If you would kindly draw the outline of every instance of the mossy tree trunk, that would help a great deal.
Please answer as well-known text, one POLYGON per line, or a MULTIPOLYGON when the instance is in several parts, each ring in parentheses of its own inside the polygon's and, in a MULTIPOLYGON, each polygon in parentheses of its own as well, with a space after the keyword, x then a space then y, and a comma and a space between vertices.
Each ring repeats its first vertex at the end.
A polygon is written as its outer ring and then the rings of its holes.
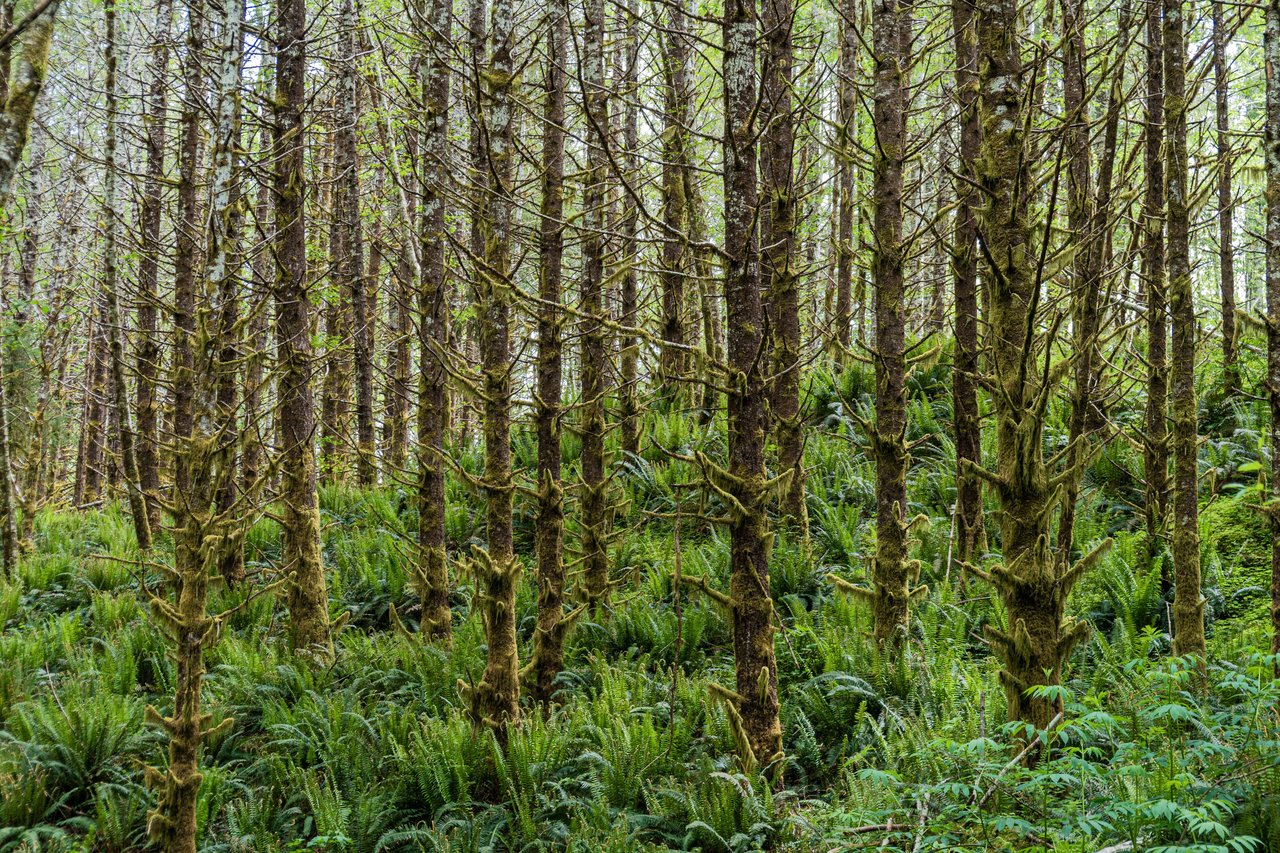
POLYGON ((862 17, 859 0, 842 0, 839 27, 839 58, 837 88, 837 122, 835 156, 836 163, 835 188, 836 227, 835 240, 835 305, 833 341, 837 350, 847 351, 851 344, 853 268, 856 250, 854 244, 855 235, 856 199, 857 80, 861 62, 860 54, 862 17))
POLYGON ((1234 241, 1233 155, 1231 137, 1229 99, 1230 85, 1226 46, 1230 37, 1226 30, 1224 2, 1215 0, 1212 4, 1212 43, 1217 159, 1217 203, 1219 275, 1221 303, 1223 388, 1225 400, 1229 402, 1241 393, 1241 379, 1238 361, 1238 336, 1236 316, 1234 241))
POLYGON ((547 8, 545 85, 542 128, 542 191, 539 239, 539 281, 537 383, 535 414, 537 441, 537 499, 535 545, 537 564, 538 612, 533 651, 527 679, 532 697, 541 704, 551 701, 555 680, 563 666, 563 639, 569 623, 565 612, 564 514, 560 417, 562 410, 562 266, 564 247, 564 205, 565 129, 568 49, 569 7, 565 2, 554 2, 547 8))
POLYGON ((173 13, 173 0, 161 0, 156 4, 155 35, 151 47, 150 79, 145 97, 146 111, 144 119, 146 158, 145 175, 138 215, 138 225, 141 248, 137 273, 139 296, 136 312, 137 331, 135 404, 137 417, 137 460, 141 488, 147 500, 148 520, 152 530, 157 529, 161 521, 158 498, 161 487, 158 426, 160 410, 158 392, 162 354, 158 325, 159 265, 163 247, 160 235, 163 201, 163 180, 167 137, 169 44, 173 13))
POLYGON ((622 19, 622 32, 617 51, 621 85, 614 85, 622 102, 621 140, 623 174, 619 176, 622 183, 619 250, 618 262, 621 266, 619 318, 621 326, 619 338, 619 412, 620 448, 623 454, 638 454, 640 445, 642 410, 638 381, 639 345, 636 331, 640 315, 638 286, 641 257, 638 248, 637 235, 640 217, 635 195, 641 192, 639 149, 639 106, 640 36, 636 0, 627 0, 617 12, 622 19))
POLYGON ((450 297, 445 260, 446 201, 450 177, 447 129, 452 74, 444 55, 453 19, 450 0, 432 0, 427 6, 423 37, 428 48, 419 65, 426 97, 419 154, 424 164, 420 216, 421 285, 418 289, 419 335, 419 395, 417 417, 417 446, 419 527, 415 582, 422 604, 421 625, 424 636, 448 640, 452 633, 446 553, 444 443, 447 420, 447 375, 443 361, 448 343, 449 301, 450 297))
POLYGON ((803 455, 804 440, 800 406, 801 338, 797 213, 798 201, 793 164, 795 151, 796 115, 792 100, 794 50, 793 37, 795 10, 792 0, 765 0, 762 19, 766 54, 764 62, 763 107, 769 119, 761 139, 761 182, 765 205, 761 213, 761 233, 764 286, 771 306, 772 356, 771 402, 778 453, 778 470, 792 472, 787 488, 781 497, 780 508, 784 523, 798 531, 802 539, 807 536, 803 455))
POLYGON ((230 718, 211 728, 211 715, 201 710, 201 694, 204 671, 204 653, 220 639, 226 614, 211 616, 207 611, 208 591, 220 574, 219 567, 241 548, 247 523, 236 519, 235 509, 218 507, 218 494, 235 475, 236 415, 218 391, 225 377, 236 375, 235 352, 224 343, 232 331, 226 320, 235 316, 224 303, 239 296, 227 280, 235 280, 240 208, 236 187, 239 132, 242 1, 226 0, 220 8, 221 61, 218 73, 211 212, 206 270, 192 303, 192 435, 177 448, 189 489, 172 500, 174 563, 169 578, 174 600, 150 594, 152 618, 175 647, 176 674, 173 714, 167 717, 148 705, 147 719, 168 733, 168 767, 163 771, 147 768, 147 781, 160 792, 156 808, 148 814, 148 835, 166 853, 194 853, 197 849, 198 797, 203 778, 199 766, 202 743, 231 726, 230 718))
POLYGON ((475 277, 475 301, 479 322, 485 457, 482 489, 486 496, 487 550, 475 552, 472 563, 480 585, 477 604, 483 619, 488 650, 482 681, 473 686, 459 685, 476 724, 493 728, 500 736, 519 715, 519 671, 516 632, 515 593, 522 565, 514 553, 512 522, 513 483, 510 438, 511 372, 511 257, 513 213, 515 73, 514 54, 514 0, 494 0, 490 23, 490 50, 481 74, 480 116, 484 123, 487 183, 474 219, 480 230, 483 249, 482 263, 475 277))
MULTIPOLYGON (((113 396, 120 424, 119 436, 122 471, 138 548, 146 551, 151 548, 151 527, 142 489, 135 450, 135 436, 129 411, 124 348, 123 313, 120 309, 118 244, 122 217, 117 195, 117 115, 118 109, 116 39, 116 8, 113 0, 107 0, 105 11, 107 25, 105 56, 105 76, 106 126, 104 145, 106 164, 103 180, 103 237, 104 271, 103 288, 113 396)), ((0 437, 8 445, 7 423, 4 428, 6 434, 0 437)), ((8 479, 8 468, 6 464, 3 475, 8 479)))
POLYGON ((952 9, 956 64, 955 80, 960 109, 958 172, 952 255, 954 290, 955 354, 952 375, 954 426, 957 459, 955 523, 956 559, 962 563, 973 559, 987 547, 982 515, 982 488, 980 479, 972 472, 971 465, 981 463, 982 443, 978 392, 978 223, 975 210, 981 202, 973 186, 975 161, 978 156, 981 132, 978 115, 977 38, 974 23, 973 0, 952 0, 952 9))
POLYGON ((272 287, 276 309, 276 323, 282 483, 281 490, 285 567, 293 576, 287 595, 290 646, 296 650, 313 649, 325 657, 332 652, 326 582, 322 560, 320 518, 316 483, 315 422, 312 387, 312 365, 310 284, 307 273, 303 110, 306 99, 306 45, 307 29, 305 0, 277 0, 277 36, 273 195, 275 214, 276 277, 272 287))
MULTIPOLYGON (((1154 560, 1163 552, 1162 538, 1167 516, 1169 499, 1168 450, 1168 316, 1165 279, 1166 268, 1164 229, 1165 198, 1163 149, 1164 115, 1163 33, 1160 2, 1148 2, 1146 15, 1145 62, 1146 91, 1144 121, 1144 171, 1142 279, 1146 296, 1146 329, 1147 399, 1143 445, 1146 488, 1145 507, 1148 559, 1154 560)), ((1167 592, 1173 583, 1162 562, 1162 582, 1167 592)))
POLYGON ((685 196, 684 175, 688 153, 687 124, 689 85, 687 17, 683 0, 673 0, 667 6, 668 22, 660 33, 662 58, 663 90, 662 174, 661 197, 663 229, 660 262, 662 345, 659 362, 660 396, 678 408, 682 400, 688 399, 683 388, 688 377, 689 359, 685 350, 686 280, 693 267, 687 227, 687 201, 685 196))
POLYGON ((175 235, 172 356, 170 368, 171 420, 170 454, 173 459, 173 480, 175 492, 180 494, 187 489, 187 473, 183 464, 185 457, 179 446, 192 431, 193 358, 194 314, 200 258, 199 236, 201 232, 198 185, 202 153, 201 112, 207 85, 205 67, 207 12, 204 0, 186 0, 186 49, 183 61, 183 95, 181 101, 177 199, 177 223, 175 235))
POLYGON ((766 508, 768 493, 765 466, 765 399, 761 357, 764 321, 755 222, 759 204, 756 149, 758 80, 756 66, 757 10, 753 0, 728 0, 722 23, 725 111, 722 143, 724 156, 725 294, 727 335, 729 468, 716 489, 732 498, 731 524, 730 589, 736 684, 731 703, 741 721, 743 761, 763 767, 781 765, 782 749, 774 642, 774 612, 769 583, 769 555, 771 536, 766 508))
MULTIPOLYGON (((356 484, 366 488, 376 484, 374 417, 374 370, 372 341, 373 319, 376 315, 375 288, 365 273, 363 230, 360 211, 361 189, 357 137, 360 115, 358 58, 361 22, 354 0, 342 0, 338 13, 339 62, 335 156, 337 162, 335 212, 341 234, 340 273, 343 293, 349 296, 351 327, 349 336, 354 384, 355 456, 356 484)), ((376 260, 376 250, 371 237, 370 262, 376 260)))
MULTIPOLYGON (((1268 0, 1265 13, 1264 57, 1266 90, 1265 94, 1264 153, 1266 217, 1265 234, 1265 256, 1267 331, 1267 388, 1270 412, 1270 441, 1272 460, 1269 484, 1273 538, 1271 561, 1271 599, 1272 653, 1280 656, 1280 75, 1280 0, 1268 0)), ((1276 673, 1280 678, 1280 663, 1276 663, 1276 673)))
POLYGON ((903 227, 903 188, 907 143, 907 120, 911 67, 911 4, 902 0, 875 0, 871 10, 875 63, 873 86, 873 204, 874 208, 872 269, 875 301, 875 330, 874 355, 876 388, 875 423, 869 432, 876 462, 876 542, 869 593, 874 619, 873 633, 878 644, 901 640, 909 628, 911 598, 926 591, 917 585, 921 564, 908 559, 907 524, 906 371, 905 348, 906 316, 903 227))
MULTIPOLYGON (((1071 301, 1074 342, 1074 356, 1066 463, 1069 470, 1080 472, 1091 456, 1089 441, 1105 420, 1101 408, 1099 377, 1102 356, 1099 349, 1102 315, 1100 308, 1111 226, 1117 218, 1112 205, 1112 180, 1117 153, 1125 64, 1123 51, 1114 63, 1103 121, 1102 145, 1095 171, 1090 144, 1089 110, 1086 95, 1090 88, 1085 62, 1085 5, 1083 0, 1066 0, 1063 5, 1064 77, 1064 113, 1068 124, 1066 145, 1068 158, 1068 226, 1076 243, 1072 264, 1071 301)), ((1075 476, 1066 479, 1058 528, 1058 549, 1064 555, 1070 555, 1074 546, 1074 522, 1081 477, 1075 476)), ((1127 45, 1131 13, 1128 1, 1117 12, 1118 45, 1127 45)))
POLYGON ((583 106, 587 127, 587 159, 584 179, 582 252, 584 265, 579 308, 581 319, 581 393, 579 430, 582 440, 580 499, 585 598, 593 611, 607 606, 610 594, 610 577, 608 557, 608 483, 605 452, 606 421, 605 412, 609 368, 604 319, 604 275, 607 250, 606 231, 607 184, 609 164, 609 141, 608 90, 605 83, 606 6, 604 0, 588 0, 585 8, 584 39, 581 70, 583 106))
POLYGON ((1190 216, 1188 206, 1186 52, 1182 0, 1164 0, 1163 40, 1165 87, 1164 113, 1167 136, 1165 145, 1169 291, 1172 328, 1172 438, 1174 465, 1172 551, 1174 571, 1173 636, 1176 655, 1205 655, 1204 600, 1201 591, 1200 544, 1198 526, 1198 435, 1196 390, 1194 385, 1197 333, 1190 263, 1190 216))
POLYGON ((993 584, 1005 607, 1006 627, 988 626, 988 639, 1005 666, 999 675, 1006 694, 1009 718, 1046 728, 1061 706, 1057 699, 1027 695, 1030 687, 1060 684, 1062 668, 1073 648, 1088 635, 1088 625, 1065 616, 1065 606, 1072 587, 1110 543, 1105 543, 1075 565, 1051 548, 1051 520, 1059 504, 1065 480, 1079 473, 1069 468, 1051 477, 1042 454, 1045 413, 1057 381, 1071 362, 1062 362, 1057 369, 1043 373, 1037 363, 1050 342, 1039 330, 1043 323, 1038 262, 1033 253, 1036 242, 1028 212, 1034 187, 1030 141, 1025 137, 1028 81, 1020 51, 1022 31, 1016 0, 980 0, 975 4, 978 36, 979 106, 983 137, 975 174, 985 199, 978 219, 990 272, 989 338, 991 343, 992 393, 996 418, 997 454, 995 470, 973 467, 992 486, 1000 502, 1002 564, 975 574, 993 584))

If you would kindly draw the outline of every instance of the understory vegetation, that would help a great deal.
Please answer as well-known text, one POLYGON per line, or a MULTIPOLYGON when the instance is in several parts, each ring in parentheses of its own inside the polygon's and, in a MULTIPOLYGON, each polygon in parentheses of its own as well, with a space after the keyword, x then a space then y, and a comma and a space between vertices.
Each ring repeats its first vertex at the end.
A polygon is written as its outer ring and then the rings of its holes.
MULTIPOLYGON (((270 517, 254 526, 246 541, 247 582, 213 592, 211 610, 230 610, 222 641, 207 654, 204 705, 217 722, 234 720, 205 742, 198 811, 202 851, 866 850, 1146 850, 1238 853, 1280 849, 1280 682, 1273 680, 1265 617, 1270 535, 1258 511, 1258 410, 1239 405, 1232 433, 1212 435, 1200 452, 1207 487, 1201 517, 1210 660, 1202 680, 1192 660, 1170 658, 1162 546, 1150 561, 1141 520, 1141 451, 1119 434, 1087 471, 1076 535, 1082 547, 1109 535, 1116 545, 1075 590, 1068 610, 1092 624, 1090 639, 1075 652, 1061 687, 1044 687, 1066 710, 1046 732, 1007 722, 996 660, 981 639, 982 626, 999 616, 997 598, 949 566, 954 453, 940 426, 950 419, 944 363, 912 380, 910 509, 931 519, 913 543, 930 593, 913 608, 909 637, 897 652, 877 650, 868 604, 836 593, 827 575, 862 578, 874 531, 873 471, 850 413, 869 405, 867 372, 814 373, 807 391, 810 543, 780 532, 772 547, 770 582, 781 628, 775 641, 786 765, 777 783, 739 765, 731 722, 706 685, 732 678, 731 629, 715 603, 686 584, 673 588, 673 572, 723 583, 728 573, 728 536, 698 519, 711 499, 683 486, 695 473, 671 454, 711 453, 724 434, 677 413, 650 412, 644 452, 621 460, 613 474, 626 498, 609 559, 617 587, 612 606, 573 625, 551 708, 528 706, 501 748, 492 729, 473 729, 455 683, 478 681, 485 657, 473 579, 454 572, 452 646, 429 643, 417 630, 417 603, 408 568, 417 517, 411 494, 400 488, 320 490, 331 617, 349 614, 331 663, 322 666, 287 649, 282 607, 261 589, 282 561, 279 527, 270 517), (1038 761, 1016 761, 1018 743, 1031 743, 1038 761)), ((145 766, 163 766, 164 737, 146 718, 175 689, 168 645, 147 615, 143 590, 162 581, 141 559, 125 507, 110 502, 95 511, 43 510, 36 520, 35 546, 0 592, 0 851, 138 851, 147 847, 145 766)), ((447 484, 449 553, 457 556, 483 536, 483 501, 452 478, 447 484)), ((526 575, 515 600, 522 661, 536 621, 535 588, 526 575)), ((516 500, 515 550, 529 560, 534 533, 527 500, 516 500)), ((520 427, 512 434, 517 469, 532 467, 532 440, 520 427)), ((464 443, 451 448, 464 469, 479 470, 481 451, 464 443)), ((161 534, 149 561, 169 560, 170 537, 161 534)), ((575 437, 565 435, 564 463, 576 464, 575 437)))

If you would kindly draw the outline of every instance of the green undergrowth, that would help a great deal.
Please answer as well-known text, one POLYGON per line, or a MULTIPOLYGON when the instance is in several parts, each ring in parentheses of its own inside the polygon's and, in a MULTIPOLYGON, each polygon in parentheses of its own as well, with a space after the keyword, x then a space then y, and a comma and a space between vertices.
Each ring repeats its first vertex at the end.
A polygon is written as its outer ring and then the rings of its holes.
MULTIPOLYGON (((1271 540, 1260 520, 1248 441, 1206 499, 1202 520, 1212 659, 1202 680, 1186 662, 1169 660, 1160 554, 1150 561, 1134 488, 1142 457, 1117 441, 1088 470, 1076 538, 1082 550, 1110 535, 1115 546, 1072 595, 1071 612, 1092 622, 1094 635, 1075 653, 1059 696, 1068 712, 1052 732, 1024 732, 1008 723, 995 660, 982 640, 983 626, 1004 617, 989 590, 955 572, 948 561, 955 448, 946 439, 947 395, 932 367, 913 380, 911 510, 932 518, 913 546, 931 593, 915 607, 912 632, 900 653, 881 653, 869 642, 870 614, 864 605, 833 592, 827 573, 862 579, 874 541, 874 470, 851 411, 867 407, 871 380, 864 370, 814 375, 807 397, 810 540, 780 530, 772 548, 771 581, 779 622, 776 644, 787 765, 777 785, 738 767, 730 724, 706 685, 733 682, 731 629, 725 615, 697 592, 672 585, 674 567, 727 589, 728 536, 704 521, 718 506, 690 488, 697 468, 672 456, 723 452, 723 424, 704 429, 682 414, 649 413, 643 453, 617 461, 614 607, 571 631, 552 711, 529 707, 504 748, 468 724, 455 684, 479 680, 484 661, 484 630, 471 610, 472 580, 454 571, 452 647, 431 646, 416 636, 416 601, 407 580, 417 519, 412 495, 394 485, 371 491, 326 487, 320 498, 332 614, 349 613, 332 666, 318 667, 287 652, 283 604, 269 595, 250 600, 230 619, 226 638, 207 655, 206 709, 235 725, 206 745, 200 807, 202 851, 273 851, 1013 850, 1090 851, 1128 842, 1130 849, 1235 853, 1280 849, 1280 747, 1262 607, 1271 540), (1039 742, 1037 762, 1011 762, 1016 743, 1039 742), (411 633, 394 628, 392 606, 411 633)), ((173 689, 172 662, 139 602, 144 579, 126 514, 112 503, 92 512, 43 512, 36 521, 37 546, 0 590, 0 851, 145 850, 144 764, 164 765, 164 739, 142 720, 147 702, 166 709, 173 689)), ((450 479, 447 536, 455 557, 484 536, 481 501, 450 479)), ((247 565, 254 582, 273 576, 281 556, 279 527, 265 519, 247 537, 247 565)), ((527 657, 535 620, 534 586, 527 570, 516 600, 522 657, 527 657)), ((523 500, 517 507, 517 540, 531 572, 531 515, 523 500)), ((214 593, 218 609, 247 600, 251 585, 214 593)), ((464 469, 477 470, 482 454, 470 445, 452 450, 464 469)), ((517 430, 517 457, 530 449, 517 430)))

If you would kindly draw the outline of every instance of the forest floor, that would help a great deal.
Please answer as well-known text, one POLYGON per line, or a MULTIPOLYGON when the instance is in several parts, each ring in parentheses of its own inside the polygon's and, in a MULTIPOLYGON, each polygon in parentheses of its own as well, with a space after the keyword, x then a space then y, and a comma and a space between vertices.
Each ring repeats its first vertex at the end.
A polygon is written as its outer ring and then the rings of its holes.
MULTIPOLYGON (((529 708, 502 750, 490 734, 473 734, 455 684, 477 680, 484 664, 483 630, 470 611, 471 579, 455 576, 453 647, 431 646, 415 633, 416 600, 405 571, 417 515, 404 490, 321 490, 331 612, 351 614, 329 667, 291 655, 284 641, 284 609, 270 594, 245 601, 281 560, 278 526, 264 519, 247 538, 248 583, 214 594, 217 609, 243 603, 207 660, 206 708, 235 723, 206 746, 200 812, 203 851, 860 850, 1247 851, 1280 850, 1280 752, 1265 614, 1270 541, 1248 488, 1222 488, 1202 514, 1211 660, 1203 688, 1185 662, 1169 661, 1159 563, 1150 564, 1130 505, 1131 460, 1111 452, 1091 468, 1077 542, 1116 538, 1109 557, 1075 590, 1069 611, 1093 622, 1092 638, 1076 653, 1059 694, 1067 709, 1061 724, 1040 736, 1051 747, 1033 768, 1010 762, 1012 744, 1024 732, 1006 723, 997 663, 981 640, 982 625, 1002 616, 988 589, 945 570, 948 538, 945 447, 918 449, 911 501, 936 518, 914 545, 931 592, 916 608, 912 638, 897 655, 876 653, 865 606, 833 592, 827 572, 859 577, 868 543, 873 468, 826 424, 808 443, 812 540, 805 546, 781 533, 772 551, 772 588, 781 624, 776 643, 787 765, 776 784, 739 769, 725 712, 709 699, 707 683, 732 681, 731 631, 715 605, 696 592, 672 592, 674 484, 691 476, 679 463, 636 457, 621 466, 617 488, 628 499, 612 554, 618 587, 608 616, 573 627, 553 712, 529 708), (409 630, 394 626, 392 604, 409 630)), ((143 721, 146 704, 169 708, 174 680, 165 642, 146 614, 131 527, 121 507, 90 511, 46 511, 37 518, 36 547, 0 594, 0 851, 143 850, 148 806, 143 767, 164 765, 163 735, 143 721)), ((727 583, 726 534, 685 517, 679 538, 681 571, 727 583)), ((484 535, 482 506, 451 481, 447 532, 455 554, 484 535)), ((527 572, 517 599, 523 658, 535 621, 534 589, 527 572)), ((694 428, 678 418, 653 423, 652 441, 675 447, 694 428)), ((521 506, 517 520, 518 551, 532 550, 532 514, 521 506)), ((517 435, 517 464, 532 445, 517 435)), ((167 535, 150 558, 166 560, 167 535)))

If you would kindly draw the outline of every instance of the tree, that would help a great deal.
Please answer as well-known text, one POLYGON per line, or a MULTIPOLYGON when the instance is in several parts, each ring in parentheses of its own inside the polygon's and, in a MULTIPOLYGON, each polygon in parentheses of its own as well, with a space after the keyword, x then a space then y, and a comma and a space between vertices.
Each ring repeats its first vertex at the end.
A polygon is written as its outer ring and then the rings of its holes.
POLYGON ((563 665, 563 640, 572 615, 565 613, 564 514, 560 417, 562 413, 562 268, 564 248, 564 198, 565 136, 569 14, 568 4, 556 3, 547 8, 545 28, 546 58, 542 131, 542 192, 539 229, 538 354, 535 420, 537 433, 536 540, 538 615, 534 636, 534 649, 527 678, 533 699, 543 703, 551 701, 555 679, 563 665))
POLYGON ((281 490, 285 567, 292 575, 287 598, 290 617, 289 636, 293 649, 313 649, 327 657, 332 648, 326 585, 321 549, 314 438, 315 417, 311 381, 312 368, 310 282, 307 274, 303 110, 306 100, 306 0, 277 0, 276 91, 273 148, 276 276, 272 288, 276 309, 276 323, 280 440, 281 490))
POLYGON ((730 602, 734 650, 736 691, 723 691, 740 733, 739 749, 745 764, 780 768, 782 745, 774 645, 774 610, 769 591, 769 525, 765 504, 772 484, 766 479, 764 385, 759 354, 763 345, 763 313, 755 222, 759 201, 755 137, 757 133, 756 8, 752 0, 728 0, 722 22, 722 36, 725 115, 721 142, 724 160, 724 289, 727 333, 729 466, 726 471, 710 468, 713 487, 730 499, 730 602))
POLYGON ((488 648, 484 674, 477 685, 458 684, 476 725, 491 728, 504 738, 507 725, 519 719, 519 668, 516 635, 515 593, 522 566, 514 551, 512 523, 513 476, 511 466, 510 412, 511 400, 511 261, 513 208, 515 45, 514 6, 512 0, 493 0, 487 56, 477 71, 479 119, 483 124, 487 181, 481 192, 479 208, 473 214, 483 249, 473 282, 476 311, 486 321, 479 324, 482 380, 480 387, 483 412, 485 463, 480 486, 486 498, 487 549, 475 549, 471 563, 481 589, 478 605, 483 617, 488 648))
POLYGON ((996 419, 997 459, 993 470, 970 463, 971 469, 989 483, 1000 502, 1002 563, 988 571, 971 567, 972 572, 995 587, 1005 605, 1005 627, 987 626, 988 640, 1005 665, 999 676, 1005 691, 1009 717, 1046 729, 1060 707, 1059 697, 1028 694, 1033 686, 1059 684, 1063 665, 1074 647, 1088 635, 1089 623, 1072 619, 1064 613, 1071 588, 1110 545, 1109 539, 1072 566, 1068 555, 1051 548, 1050 525, 1064 481, 1079 474, 1078 465, 1051 474, 1043 455, 1043 435, 1048 404, 1065 362, 1041 374, 1037 360, 1052 343, 1048 335, 1040 333, 1044 260, 1033 255, 1037 243, 1029 213, 1031 197, 1037 191, 1031 165, 1035 161, 1026 132, 1029 78, 1021 54, 1019 15, 1014 0, 983 0, 975 5, 978 42, 979 112, 983 136, 975 174, 985 200, 979 214, 980 244, 990 272, 988 321, 992 372, 991 387, 996 419))
MULTIPOLYGON (((1272 469, 1269 481, 1272 531, 1280 534, 1280 80, 1276 75, 1280 69, 1280 0, 1269 0, 1265 10, 1264 50, 1265 54, 1265 98, 1267 119, 1264 124, 1264 153, 1266 215, 1265 248, 1267 355, 1266 386, 1269 404, 1272 469)), ((1280 654, 1280 535, 1275 535, 1272 540, 1270 597, 1271 602, 1272 654, 1280 654)), ((1280 663, 1276 668, 1280 678, 1280 663)))
POLYGON ((415 580, 422 603, 421 625, 426 636, 448 640, 451 635, 451 615, 445 546, 444 441, 447 426, 446 349, 448 345, 448 318, 449 292, 445 262, 446 195, 449 187, 448 151, 448 128, 451 70, 445 60, 445 45, 452 30, 452 0, 431 0, 423 36, 427 49, 419 64, 426 109, 419 152, 423 162, 422 198, 419 219, 422 230, 420 235, 421 279, 418 290, 419 335, 418 472, 418 547, 415 580))
POLYGON ((982 202, 975 189, 975 161, 979 152, 981 130, 978 117, 977 36, 974 24, 974 5, 972 0, 952 0, 952 13, 956 65, 955 76, 959 110, 958 176, 955 182, 956 206, 952 251, 952 271, 954 282, 954 322, 955 350, 952 388, 956 450, 956 560, 961 563, 971 560, 985 549, 986 539, 982 515, 982 482, 973 472, 973 465, 981 463, 982 442, 978 392, 978 223, 975 210, 982 202))
POLYGON ((1171 374, 1172 386, 1172 447, 1174 459, 1172 549, 1174 572, 1173 632, 1175 653, 1203 658, 1205 653, 1204 602, 1201 590, 1198 490, 1199 485, 1196 389, 1194 385, 1197 333, 1190 263, 1188 194, 1186 56, 1182 0, 1163 0, 1163 41, 1165 86, 1164 117, 1167 132, 1165 186, 1167 205, 1168 252, 1168 281, 1172 330, 1171 374))
POLYGON ((768 117, 761 139, 761 189, 765 199, 761 228, 762 275, 771 306, 772 360, 771 400, 778 448, 778 468, 791 474, 781 502, 781 514, 803 536, 807 536, 803 452, 803 425, 800 405, 801 335, 797 217, 798 198, 794 173, 796 118, 792 101, 794 49, 793 36, 795 10, 791 0, 764 0, 762 22, 766 53, 763 64, 762 98, 768 117))

